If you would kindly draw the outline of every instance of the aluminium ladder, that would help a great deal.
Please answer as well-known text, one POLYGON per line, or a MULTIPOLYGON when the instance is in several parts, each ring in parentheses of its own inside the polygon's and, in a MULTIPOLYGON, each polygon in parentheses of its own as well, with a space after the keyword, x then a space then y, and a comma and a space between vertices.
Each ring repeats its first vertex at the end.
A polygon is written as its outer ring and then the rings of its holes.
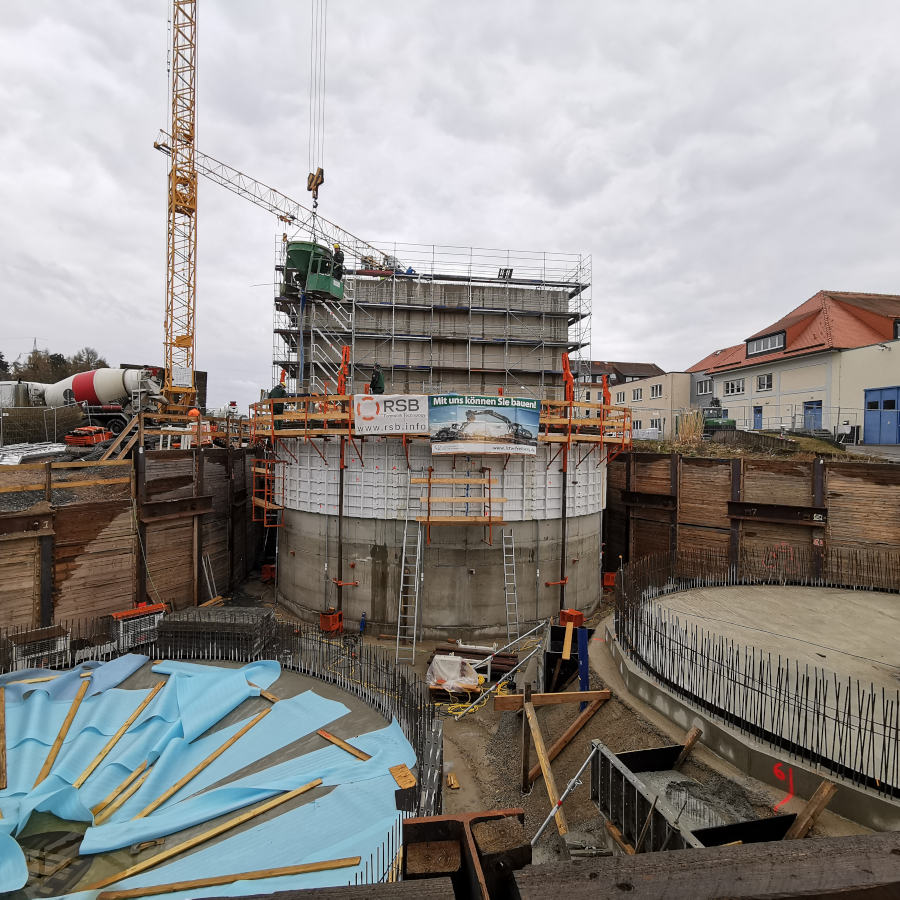
POLYGON ((507 630, 507 637, 509 641, 517 640, 520 636, 515 561, 515 551, 514 536, 512 530, 503 530, 502 535, 503 565, 504 571, 504 584, 507 630))
POLYGON ((407 500, 400 574, 400 584, 397 621, 396 662, 407 662, 414 665, 415 656, 419 598, 422 575, 422 526, 410 514, 410 486, 408 482, 407 487, 407 500))

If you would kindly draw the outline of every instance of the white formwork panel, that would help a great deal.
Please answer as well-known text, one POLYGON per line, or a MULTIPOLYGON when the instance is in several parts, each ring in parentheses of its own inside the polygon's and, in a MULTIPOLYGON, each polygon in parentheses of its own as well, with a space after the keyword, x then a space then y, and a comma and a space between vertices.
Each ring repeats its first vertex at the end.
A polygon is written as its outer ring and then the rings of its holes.
MULTIPOLYGON (((483 476, 482 468, 490 469, 490 477, 497 480, 490 493, 506 499, 501 513, 509 522, 560 518, 562 511, 562 475, 557 458, 547 467, 555 448, 540 444, 536 457, 475 456, 459 455, 432 456, 428 442, 418 441, 408 444, 409 465, 400 440, 375 437, 345 445, 344 514, 354 517, 391 520, 405 517, 407 489, 415 512, 420 508, 419 498, 427 495, 426 484, 409 484, 409 477, 426 478, 430 466, 435 478, 478 478, 483 476)), ((328 464, 308 442, 294 440, 286 442, 296 462, 289 455, 284 469, 285 503, 289 508, 332 515, 337 513, 339 492, 339 440, 315 442, 328 464)), ((569 472, 567 515, 576 516, 599 512, 605 507, 605 464, 597 466, 593 454, 569 472)), ((473 496, 473 507, 454 503, 453 512, 460 514, 477 514, 483 506, 486 485, 433 485, 433 498, 473 496)), ((433 514, 449 514, 448 504, 438 504, 433 514)))

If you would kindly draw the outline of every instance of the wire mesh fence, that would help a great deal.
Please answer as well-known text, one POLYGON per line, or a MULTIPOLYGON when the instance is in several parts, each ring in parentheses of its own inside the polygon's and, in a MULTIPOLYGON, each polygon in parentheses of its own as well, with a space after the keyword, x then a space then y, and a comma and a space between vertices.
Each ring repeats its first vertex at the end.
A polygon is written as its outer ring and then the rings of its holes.
MULTIPOLYGON (((442 725, 424 682, 405 666, 396 666, 390 653, 361 641, 358 635, 329 637, 310 627, 278 620, 260 629, 259 616, 246 615, 254 610, 224 608, 193 623, 176 613, 177 642, 166 636, 165 619, 142 631, 131 627, 126 634, 112 617, 89 618, 59 623, 48 628, 0 628, 0 674, 36 668, 67 668, 88 660, 107 661, 127 652, 142 653, 155 660, 171 649, 176 658, 246 663, 258 659, 274 659, 287 669, 331 684, 359 698, 388 719, 396 718, 416 753, 417 779, 414 795, 399 816, 440 814, 442 806, 442 725), (146 642, 136 646, 134 634, 144 634, 146 642)), ((379 847, 363 863, 362 873, 354 876, 354 883, 362 884, 399 879, 398 855, 402 840, 399 818, 379 847)))
POLYGON ((695 588, 744 584, 791 584, 900 591, 896 555, 836 550, 813 559, 797 554, 773 568, 771 553, 748 551, 738 566, 730 564, 726 555, 708 551, 687 551, 645 557, 623 567, 617 575, 615 620, 617 636, 624 651, 641 667, 674 692, 741 731, 873 791, 892 798, 900 797, 900 691, 879 686, 732 640, 687 621, 656 600, 662 596, 695 588))

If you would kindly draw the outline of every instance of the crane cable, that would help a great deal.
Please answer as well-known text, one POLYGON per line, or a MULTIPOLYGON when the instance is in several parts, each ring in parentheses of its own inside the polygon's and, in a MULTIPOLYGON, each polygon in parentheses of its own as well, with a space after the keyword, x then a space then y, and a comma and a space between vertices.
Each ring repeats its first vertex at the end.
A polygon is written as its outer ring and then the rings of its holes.
POLYGON ((312 0, 310 8, 310 66, 308 92, 308 167, 310 172, 314 172, 318 166, 323 168, 325 140, 325 106, 328 0, 312 0))

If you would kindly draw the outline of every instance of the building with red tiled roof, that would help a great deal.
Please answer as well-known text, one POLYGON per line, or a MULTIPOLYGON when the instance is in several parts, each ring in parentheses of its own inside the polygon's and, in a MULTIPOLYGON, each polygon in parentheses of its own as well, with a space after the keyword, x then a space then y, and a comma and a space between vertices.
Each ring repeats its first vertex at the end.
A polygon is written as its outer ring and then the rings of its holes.
MULTIPOLYGON (((900 295, 821 291, 780 319, 746 338, 743 343, 710 353, 687 370, 692 373, 692 405, 718 411, 717 415, 735 419, 738 427, 759 429, 863 431, 866 408, 871 409, 868 391, 900 385, 900 295), (865 358, 867 365, 858 365, 865 358)), ((890 436, 892 424, 884 432, 890 436)))

